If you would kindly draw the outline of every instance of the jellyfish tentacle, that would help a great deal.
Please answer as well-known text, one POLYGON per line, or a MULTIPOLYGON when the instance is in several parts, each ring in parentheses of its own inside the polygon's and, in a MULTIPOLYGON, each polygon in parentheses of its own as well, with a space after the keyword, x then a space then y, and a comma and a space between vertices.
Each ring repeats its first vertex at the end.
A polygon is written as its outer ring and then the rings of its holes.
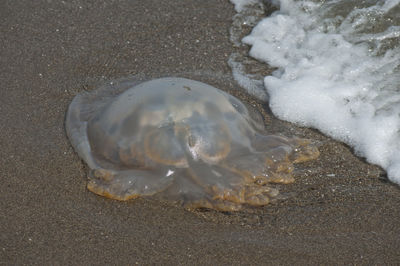
POLYGON ((161 179, 157 176, 146 170, 141 170, 133 169, 121 171, 122 170, 116 171, 104 169, 94 169, 89 172, 87 188, 96 194, 109 198, 123 201, 142 196, 150 196, 163 191, 173 184, 174 176, 167 174, 165 169, 157 171, 160 176, 164 175, 164 178, 161 179))

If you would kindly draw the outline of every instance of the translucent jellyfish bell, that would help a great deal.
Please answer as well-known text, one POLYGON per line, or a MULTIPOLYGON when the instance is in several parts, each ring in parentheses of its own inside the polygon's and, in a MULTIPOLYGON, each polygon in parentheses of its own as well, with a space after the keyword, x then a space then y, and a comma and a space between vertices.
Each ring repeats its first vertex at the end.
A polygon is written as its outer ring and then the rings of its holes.
POLYGON ((130 82, 115 83, 115 90, 104 87, 94 91, 77 95, 72 102, 68 110, 66 121, 67 134, 75 150, 90 168, 88 189, 97 194, 117 200, 126 200, 142 196, 158 195, 162 198, 182 201, 187 208, 198 208, 202 207, 228 211, 238 210, 247 205, 260 206, 265 205, 278 194, 277 190, 270 187, 268 183, 292 183, 293 163, 314 159, 319 155, 318 150, 307 140, 263 134, 259 129, 264 126, 253 119, 245 105, 236 98, 212 86, 193 80, 172 77, 152 80, 140 83, 130 82))

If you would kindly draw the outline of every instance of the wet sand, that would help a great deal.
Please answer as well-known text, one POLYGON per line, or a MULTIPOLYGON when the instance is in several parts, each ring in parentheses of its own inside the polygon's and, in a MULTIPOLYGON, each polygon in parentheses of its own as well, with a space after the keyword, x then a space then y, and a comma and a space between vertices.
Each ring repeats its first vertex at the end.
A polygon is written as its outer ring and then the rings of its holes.
POLYGON ((257 104, 259 110, 264 113, 270 131, 311 138, 317 141, 321 152, 320 160, 298 165, 296 172, 296 183, 279 187, 287 199, 275 202, 267 206, 235 213, 224 213, 206 210, 190 212, 176 205, 151 199, 143 199, 121 202, 105 199, 86 190, 86 167, 70 146, 64 130, 64 116, 69 103, 78 92, 92 89, 106 81, 140 73, 151 77, 177 73, 223 86, 227 82, 209 80, 210 74, 230 76, 227 60, 233 49, 229 39, 228 31, 234 11, 228 0, 112 1, 49 1, 3 1, 0 5, 0 77, 3 86, 0 92, 0 153, 1 167, 0 206, 0 264, 44 264, 227 264, 400 264, 400 188, 388 181, 383 171, 354 156, 350 148, 323 136, 313 130, 297 128, 268 115, 266 104, 257 102, 244 94, 234 91, 241 99, 257 104))

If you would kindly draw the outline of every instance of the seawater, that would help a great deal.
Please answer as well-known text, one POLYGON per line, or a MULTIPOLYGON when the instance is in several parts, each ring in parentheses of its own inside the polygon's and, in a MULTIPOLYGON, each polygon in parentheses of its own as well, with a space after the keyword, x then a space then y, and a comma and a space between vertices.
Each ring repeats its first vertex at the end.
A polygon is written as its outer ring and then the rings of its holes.
POLYGON ((270 108, 278 118, 292 122, 302 126, 315 128, 328 135, 352 146, 357 154, 366 158, 368 162, 379 165, 385 169, 390 180, 400 184, 400 0, 313 0, 274 0, 270 1, 254 0, 231 0, 237 11, 231 31, 231 39, 236 46, 250 45, 250 56, 275 68, 272 74, 261 77, 245 71, 247 62, 236 55, 231 56, 230 63, 235 79, 252 94, 269 101, 270 108), (261 7, 266 4, 273 5, 276 11, 266 16, 261 7), (240 38, 240 30, 250 26, 253 27, 248 35, 240 38))

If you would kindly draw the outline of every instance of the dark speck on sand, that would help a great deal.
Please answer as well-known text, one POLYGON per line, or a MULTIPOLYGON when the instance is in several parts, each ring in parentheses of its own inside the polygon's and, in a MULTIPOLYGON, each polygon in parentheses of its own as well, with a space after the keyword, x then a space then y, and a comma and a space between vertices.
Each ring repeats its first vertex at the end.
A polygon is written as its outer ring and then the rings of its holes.
MULTIPOLYGON (((271 131, 311 138, 319 142, 321 155, 319 160, 299 165, 296 171, 296 183, 279 187, 284 198, 262 208, 251 209, 235 213, 224 213, 206 210, 190 212, 176 205, 151 199, 139 199, 126 202, 119 202, 100 197, 86 190, 86 167, 71 147, 65 133, 64 124, 65 112, 74 95, 85 90, 90 90, 108 80, 139 74, 155 77, 177 73, 200 76, 201 81, 208 82, 206 72, 229 76, 231 72, 226 62, 233 49, 228 33, 234 11, 228 0, 223 0, 69 1, 48 0, 24 1, 4 1, 0 2, 0 76, 2 87, 0 91, 0 164, 0 265, 46 264, 84 265, 187 264, 231 265, 236 264, 400 264, 400 188, 386 180, 384 171, 356 157, 349 148, 312 130, 297 128, 266 115, 266 120, 271 131)), ((263 113, 267 105, 236 92, 241 99, 253 104, 263 113)))

